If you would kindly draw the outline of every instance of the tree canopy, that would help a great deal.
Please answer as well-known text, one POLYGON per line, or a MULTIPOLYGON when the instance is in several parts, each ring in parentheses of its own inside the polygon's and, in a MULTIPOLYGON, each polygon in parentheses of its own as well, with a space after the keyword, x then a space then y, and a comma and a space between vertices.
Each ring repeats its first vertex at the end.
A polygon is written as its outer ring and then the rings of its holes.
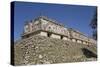
POLYGON ((96 41, 97 39, 97 8, 94 13, 94 15, 90 24, 90 25, 93 30, 92 38, 93 37, 96 41))

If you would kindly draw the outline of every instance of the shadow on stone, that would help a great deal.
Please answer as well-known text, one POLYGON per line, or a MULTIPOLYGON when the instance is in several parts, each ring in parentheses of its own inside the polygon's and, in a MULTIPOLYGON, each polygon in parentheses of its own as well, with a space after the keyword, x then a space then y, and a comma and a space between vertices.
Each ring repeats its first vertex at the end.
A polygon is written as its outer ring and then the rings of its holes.
POLYGON ((91 51, 85 48, 82 48, 82 51, 84 55, 88 58, 97 58, 97 55, 91 51))

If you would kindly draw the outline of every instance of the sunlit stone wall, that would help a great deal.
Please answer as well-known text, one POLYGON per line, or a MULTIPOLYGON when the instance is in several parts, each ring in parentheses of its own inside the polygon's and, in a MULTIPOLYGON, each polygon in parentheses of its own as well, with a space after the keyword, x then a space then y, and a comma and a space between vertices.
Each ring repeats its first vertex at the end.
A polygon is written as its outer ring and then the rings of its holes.
POLYGON ((55 38, 66 40, 79 43, 86 44, 88 45, 89 43, 92 44, 96 44, 96 41, 94 39, 90 38, 89 38, 82 33, 78 31, 71 28, 65 28, 62 24, 58 24, 56 21, 49 19, 46 17, 39 17, 31 21, 26 24, 25 24, 24 28, 24 32, 22 36, 24 38, 26 38, 30 36, 33 36, 35 32, 35 36, 36 34, 39 35, 37 34, 44 36, 55 38))

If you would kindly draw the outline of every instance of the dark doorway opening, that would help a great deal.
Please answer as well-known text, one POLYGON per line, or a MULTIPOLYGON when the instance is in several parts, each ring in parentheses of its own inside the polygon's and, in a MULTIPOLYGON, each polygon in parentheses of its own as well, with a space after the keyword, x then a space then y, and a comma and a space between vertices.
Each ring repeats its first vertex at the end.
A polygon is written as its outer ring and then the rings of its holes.
POLYGON ((47 36, 50 37, 51 35, 51 33, 48 33, 47 36))
POLYGON ((29 38, 29 35, 26 35, 26 38, 29 38))
POLYGON ((97 58, 97 54, 92 52, 92 51, 89 50, 85 48, 82 48, 82 51, 84 55, 88 58, 93 58, 91 57, 97 58))
POLYGON ((60 39, 63 39, 63 37, 62 35, 60 39))

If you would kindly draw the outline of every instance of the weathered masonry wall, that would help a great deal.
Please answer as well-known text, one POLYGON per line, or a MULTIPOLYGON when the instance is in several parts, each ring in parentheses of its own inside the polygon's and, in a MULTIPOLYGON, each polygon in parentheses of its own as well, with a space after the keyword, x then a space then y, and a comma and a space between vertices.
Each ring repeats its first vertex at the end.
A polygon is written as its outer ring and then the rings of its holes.
POLYGON ((38 35, 49 37, 54 38, 65 40, 69 40, 67 37, 56 34, 48 32, 41 31, 38 35))
POLYGON ((31 22, 25 25, 24 28, 24 34, 26 34, 34 32, 38 30, 41 30, 41 22, 40 24, 39 20, 35 20, 37 21, 34 21, 34 23, 31 22))
POLYGON ((65 28, 61 25, 58 25, 48 20, 42 19, 41 20, 41 26, 42 30, 48 31, 51 32, 62 35, 69 36, 69 32, 67 28, 65 28))
POLYGON ((70 30, 71 38, 72 38, 85 41, 88 41, 88 37, 87 37, 81 33, 72 29, 70 30))
POLYGON ((55 22, 57 21, 54 21, 45 17, 38 17, 40 18, 35 18, 37 19, 33 20, 25 25, 24 28, 24 32, 22 36, 22 38, 26 38, 34 35, 35 32, 35 35, 39 35, 53 38, 61 39, 70 41, 78 43, 86 44, 87 45, 92 44, 96 44, 96 41, 93 39, 89 38, 82 33, 76 30, 70 28, 66 28, 62 25, 55 22), (40 32, 37 32, 38 31, 40 32))
POLYGON ((41 31, 39 35, 48 37, 55 38, 59 39, 68 40, 68 38, 64 36, 59 35, 52 33, 41 31))
POLYGON ((31 21, 31 23, 25 25, 24 30, 24 34, 28 34, 28 33, 37 31, 38 30, 42 30, 54 33, 67 36, 69 37, 69 33, 68 29, 63 27, 62 25, 58 25, 51 21, 43 18, 39 18, 41 19, 38 19, 32 22, 35 22, 33 24, 31 21))
POLYGON ((52 39, 53 38, 57 38, 60 39, 60 36, 55 34, 51 34, 52 39))

